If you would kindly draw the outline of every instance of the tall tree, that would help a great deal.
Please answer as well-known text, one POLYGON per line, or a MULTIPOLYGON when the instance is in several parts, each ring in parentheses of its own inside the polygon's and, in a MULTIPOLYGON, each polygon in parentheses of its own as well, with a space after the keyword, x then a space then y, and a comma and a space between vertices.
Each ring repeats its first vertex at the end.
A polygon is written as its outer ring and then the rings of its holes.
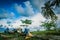
POLYGON ((56 30, 56 23, 57 17, 53 10, 53 6, 56 6, 54 5, 59 6, 60 4, 60 0, 54 0, 51 2, 50 0, 48 1, 44 4, 44 7, 42 7, 42 13, 45 18, 50 19, 51 19, 50 24, 49 22, 41 24, 43 25, 43 26, 49 30, 50 30, 51 27, 54 26, 56 30), (52 24, 53 24, 53 25, 52 26, 52 24))
POLYGON ((60 0, 50 0, 52 1, 50 6, 53 6, 60 7, 60 0))
POLYGON ((55 20, 57 20, 57 17, 52 9, 50 5, 51 5, 49 0, 48 3, 47 1, 44 5, 46 6, 42 7, 42 12, 44 17, 48 19, 55 20))

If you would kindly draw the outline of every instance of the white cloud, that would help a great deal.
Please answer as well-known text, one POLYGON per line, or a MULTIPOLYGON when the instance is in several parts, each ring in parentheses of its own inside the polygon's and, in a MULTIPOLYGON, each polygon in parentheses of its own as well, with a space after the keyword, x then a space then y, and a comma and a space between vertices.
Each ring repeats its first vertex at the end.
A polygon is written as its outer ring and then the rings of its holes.
POLYGON ((15 15, 12 11, 10 14, 11 17, 15 16, 15 15))
POLYGON ((24 2, 25 8, 22 7, 22 5, 15 4, 14 7, 17 12, 24 16, 30 16, 34 15, 34 12, 32 6, 29 1, 25 1, 27 2, 24 2))
POLYGON ((3 9, 1 9, 0 15, 0 19, 11 18, 13 18, 15 14, 12 12, 8 12, 7 10, 3 9))
POLYGON ((0 24, 4 25, 3 26, 7 25, 6 22, 8 21, 4 20, 0 20, 0 24))
MULTIPOLYGON (((18 20, 12 19, 1 19, 0 21, 0 25, 3 25, 3 27, 13 28, 13 23, 18 20), (8 22, 9 22, 9 23, 8 24, 8 22)), ((18 21, 17 23, 19 23, 18 21)), ((14 23, 14 25, 15 25, 15 24, 14 23)))
POLYGON ((21 20, 30 19, 29 17, 23 17, 22 15, 22 17, 15 20, 14 21, 11 25, 13 25, 13 28, 23 28, 19 25, 23 25, 23 23, 21 21, 21 20))
POLYGON ((60 19, 60 14, 56 14, 58 18, 59 21, 60 19))
MULTIPOLYGON (((41 22, 46 20, 45 19, 41 14, 42 13, 35 13, 32 7, 33 5, 30 5, 32 4, 28 1, 26 2, 24 2, 24 3, 26 7, 24 8, 23 9, 22 5, 15 4, 14 6, 16 11, 21 14, 23 15, 27 15, 31 17, 25 17, 23 16, 11 22, 13 23, 9 24, 13 26, 11 27, 17 28, 22 27, 19 25, 22 25, 21 20, 21 19, 25 20, 26 19, 32 20, 32 24, 30 25, 30 29, 32 27, 36 27, 42 24, 41 23, 41 22)), ((40 5, 40 1, 35 0, 33 1, 35 6, 39 7, 37 8, 40 9, 40 6, 43 6, 42 4, 40 5)), ((7 23, 2 20, 1 22, 0 20, 0 23, 5 24, 7 25, 7 23), (3 22, 2 23, 2 21, 3 21, 3 22)), ((14 16, 14 14, 15 13, 11 12, 11 16, 14 16)), ((8 27, 10 26, 6 26, 8 27)), ((10 20, 11 20, 11 19, 10 18, 10 20)), ((5 19, 5 21, 6 21, 6 20, 5 19)))
POLYGON ((29 15, 31 16, 35 14, 34 13, 32 6, 28 0, 27 2, 23 3, 26 5, 25 12, 29 15))
POLYGON ((60 14, 57 14, 58 19, 57 22, 57 26, 60 27, 60 14))
POLYGON ((20 20, 20 19, 16 20, 10 25, 13 25, 14 28, 19 28, 21 24, 22 25, 21 21, 20 20))
POLYGON ((44 6, 45 0, 30 0, 30 2, 32 6, 40 11, 41 11, 41 7, 44 6))
POLYGON ((42 24, 40 23, 46 20, 41 14, 42 13, 38 13, 34 15, 31 19, 33 22, 31 26, 38 26, 42 24))
POLYGON ((30 0, 30 2, 33 7, 34 8, 40 12, 42 11, 41 8, 42 7, 44 7, 44 3, 48 1, 49 0, 30 0))
POLYGON ((20 21, 23 20, 27 19, 32 20, 32 24, 28 26, 32 27, 30 26, 35 27, 36 27, 42 24, 40 23, 46 20, 45 19, 41 14, 42 13, 38 13, 36 14, 32 17, 21 17, 21 18, 14 21, 14 23, 12 23, 13 27, 17 28, 22 26, 19 26, 24 24, 20 21))
POLYGON ((38 28, 36 27, 42 28, 38 25, 41 25, 41 22, 45 21, 45 18, 40 14, 42 13, 38 13, 33 16, 31 17, 26 17, 22 16, 22 17, 15 20, 8 19, 8 20, 7 19, 3 20, 0 20, 0 24, 2 24, 7 27, 11 28, 12 25, 12 28, 24 28, 21 26, 19 26, 24 24, 20 21, 23 20, 27 19, 32 20, 32 24, 30 25, 29 26, 30 29, 33 28, 31 29, 38 30, 34 28, 38 28), (10 20, 12 23, 11 22, 10 26, 7 24, 8 23, 6 22, 10 20))
POLYGON ((14 6, 15 10, 19 13, 24 13, 24 9, 21 5, 15 4, 14 6))
MULTIPOLYGON (((33 7, 36 8, 41 11, 40 9, 41 9, 42 6, 45 6, 43 5, 44 4, 44 0, 41 1, 41 0, 31 0, 30 2, 29 1, 24 2, 25 5, 26 7, 24 8, 22 7, 22 5, 15 4, 14 7, 17 12, 23 15, 27 15, 31 17, 20 16, 20 18, 15 19, 15 20, 11 21, 12 23, 10 24, 11 26, 8 26, 7 21, 12 20, 12 19, 9 19, 7 20, 7 19, 0 20, 0 24, 3 24, 3 26, 10 27, 12 26, 13 28, 19 28, 19 27, 22 27, 20 25, 22 25, 22 23, 21 20, 29 19, 29 20, 32 20, 32 24, 31 25, 29 25, 29 28, 31 29, 31 28, 37 28, 37 27, 40 27, 39 25, 43 24, 41 22, 45 21, 46 19, 41 15, 41 13, 38 13, 38 12, 36 13, 34 12, 33 7), (33 4, 31 5, 31 4, 33 4), (34 6, 32 7, 32 6, 34 6), (42 2, 43 2, 43 3, 42 2)), ((3 10, 3 14, 0 14, 0 18, 2 18, 2 17, 14 17, 16 15, 12 12, 10 14, 6 10, 3 10)), ((58 22, 60 23, 60 14, 57 14, 58 17, 58 22)), ((41 29, 42 29, 42 28, 41 29)))
POLYGON ((12 26, 9 26, 8 22, 7 24, 8 21, 12 22, 12 20, 10 19, 3 19, 1 20, 0 21, 0 25, 3 25, 3 27, 7 27, 10 28, 12 26))

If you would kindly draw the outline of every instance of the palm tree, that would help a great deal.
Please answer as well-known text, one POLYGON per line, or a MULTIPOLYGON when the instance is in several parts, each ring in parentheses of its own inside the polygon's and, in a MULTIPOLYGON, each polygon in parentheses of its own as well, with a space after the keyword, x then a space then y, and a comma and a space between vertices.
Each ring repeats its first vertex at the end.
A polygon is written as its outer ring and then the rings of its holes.
POLYGON ((50 2, 51 1, 46 2, 44 5, 46 6, 42 7, 42 12, 44 17, 48 19, 55 20, 57 20, 57 17, 53 11, 51 6, 49 5, 51 5, 50 2))
POLYGON ((53 0, 50 6, 55 6, 58 7, 56 6, 60 7, 60 0, 53 0))
MULTIPOLYGON (((53 22, 53 24, 56 24, 57 17, 53 10, 52 4, 51 1, 49 1, 44 4, 44 7, 42 7, 42 13, 45 18, 47 18, 47 19, 51 19, 52 22, 53 22)), ((44 23, 43 26, 47 27, 49 30, 51 26, 54 26, 56 30, 56 25, 50 25, 51 23, 44 23), (50 26, 49 25, 50 25, 50 26)), ((57 3, 59 4, 58 2, 54 3, 55 4, 57 3)), ((54 1, 58 1, 58 0, 54 0, 54 1)))

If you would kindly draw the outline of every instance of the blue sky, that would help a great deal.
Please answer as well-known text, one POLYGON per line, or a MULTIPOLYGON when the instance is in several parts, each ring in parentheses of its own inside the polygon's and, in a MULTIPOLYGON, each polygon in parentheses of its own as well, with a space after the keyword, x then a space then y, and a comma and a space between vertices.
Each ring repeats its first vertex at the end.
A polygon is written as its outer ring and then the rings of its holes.
MULTIPOLYGON (((0 0, 0 14, 3 15, 6 12, 6 14, 8 14, 8 15, 11 14, 12 11, 15 14, 15 17, 18 17, 19 15, 18 12, 15 10, 15 8, 14 8, 15 4, 17 4, 17 7, 18 5, 21 5, 22 7, 25 7, 23 2, 27 1, 27 0, 23 0, 23 1, 22 0, 0 0), (9 12, 7 13, 7 12, 9 12)), ((3 19, 3 16, 2 19, 3 19)), ((0 17, 1 18, 1 17, 0 17)), ((5 18, 6 18, 6 17, 5 18)))
MULTIPOLYGON (((11 27, 13 25, 13 27, 20 27, 20 25, 22 25, 21 21, 19 20, 24 19, 22 20, 29 19, 33 21, 33 23, 29 26, 33 26, 36 27, 42 24, 41 23, 41 22, 46 20, 41 14, 41 7, 43 7, 45 2, 49 1, 47 0, 0 0, 0 26, 2 24, 4 26, 11 27), (8 22, 12 22, 10 24, 11 26, 7 26, 10 25, 6 23, 8 22)), ((60 10, 59 12, 60 8, 58 6, 54 11, 58 17, 58 25, 60 21, 60 17, 59 19, 60 15, 60 10)), ((60 25, 59 24, 59 26, 60 26, 60 25)))
MULTIPOLYGON (((0 15, 4 15, 5 16, 5 18, 9 18, 9 16, 11 16, 11 12, 12 12, 12 15, 14 13, 15 16, 14 17, 25 16, 28 17, 28 16, 31 16, 32 14, 36 14, 31 11, 38 12, 39 11, 41 12, 40 8, 44 2, 44 0, 40 2, 43 2, 43 3, 38 2, 39 0, 37 2, 35 1, 35 3, 34 3, 34 0, 33 1, 32 0, 0 0, 0 15), (8 17, 5 16, 5 14, 9 15, 8 17), (24 11, 24 13, 20 13, 24 11), (26 2, 28 1, 29 3, 26 2), (31 13, 29 14, 30 11, 31 13), (40 5, 39 7, 38 5, 40 5), (35 3, 36 3, 36 6, 35 3), (21 12, 18 11, 21 11, 21 12), (37 4, 39 4, 37 5, 37 4), (28 11, 28 10, 30 10, 28 11), (21 10, 20 9, 21 9, 21 10), (6 12, 6 13, 5 12, 6 12)), ((3 16, 2 17, 0 17, 0 20, 1 18, 4 19, 4 17, 3 16)))
MULTIPOLYGON (((0 16, 0 19, 4 19, 4 18, 13 18, 13 16, 17 18, 17 17, 20 17, 20 16, 26 16, 26 17, 32 16, 32 14, 34 15, 36 12, 40 12, 41 13, 41 7, 44 6, 44 4, 47 0, 44 1, 44 0, 35 0, 35 1, 34 0, 0 0, 0 14, 1 16, 0 16), (2 15, 4 15, 3 17, 2 15), (27 2, 27 1, 29 1, 27 2), (23 12, 25 12, 23 13, 23 12), (5 15, 7 15, 5 16, 5 15), (29 3, 28 3, 29 2, 29 3), (29 11, 28 11, 29 10, 29 11), (9 15, 9 16, 8 16, 9 15), (11 16, 12 15, 12 16, 11 16)), ((57 8, 57 10, 55 10, 56 13, 60 13, 59 9, 60 10, 60 8, 57 8)))

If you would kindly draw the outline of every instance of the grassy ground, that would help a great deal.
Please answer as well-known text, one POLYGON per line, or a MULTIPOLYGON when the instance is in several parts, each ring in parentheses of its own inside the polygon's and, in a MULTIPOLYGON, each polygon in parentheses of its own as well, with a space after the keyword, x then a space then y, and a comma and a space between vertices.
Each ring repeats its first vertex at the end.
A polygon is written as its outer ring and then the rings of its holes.
MULTIPOLYGON (((16 34, 11 35, 13 34, 1 34, 9 37, 2 37, 0 34, 0 40, 25 40, 25 36, 23 36, 16 34)), ((38 38, 34 37, 32 38, 28 39, 30 40, 38 40, 38 38)))
MULTIPOLYGON (((25 36, 21 36, 20 34, 17 33, 14 33, 14 34, 2 33, 0 34, 0 40, 25 40, 25 36), (1 35, 3 35, 2 37, 1 35), (5 37, 4 37, 5 36, 5 37)), ((54 33, 58 33, 54 31, 35 31, 35 32, 31 32, 33 35, 36 35, 36 36, 30 38, 29 40, 44 40, 39 37, 37 37, 37 36, 42 36, 42 38, 48 38, 48 35, 51 35, 52 34, 53 35, 54 34, 55 35, 54 33), (49 34, 47 35, 47 34, 49 34), (52 33, 53 33, 53 34, 52 33)), ((45 40, 47 40, 45 39, 45 40)), ((52 36, 53 37, 53 36, 52 36)), ((54 36, 55 37, 55 36, 54 36)), ((60 38, 60 37, 59 37, 60 38)), ((60 39, 59 40, 60 40, 60 39)))
POLYGON ((49 31, 38 31, 30 32, 34 35, 60 35, 60 32, 57 32, 53 30, 49 31))

